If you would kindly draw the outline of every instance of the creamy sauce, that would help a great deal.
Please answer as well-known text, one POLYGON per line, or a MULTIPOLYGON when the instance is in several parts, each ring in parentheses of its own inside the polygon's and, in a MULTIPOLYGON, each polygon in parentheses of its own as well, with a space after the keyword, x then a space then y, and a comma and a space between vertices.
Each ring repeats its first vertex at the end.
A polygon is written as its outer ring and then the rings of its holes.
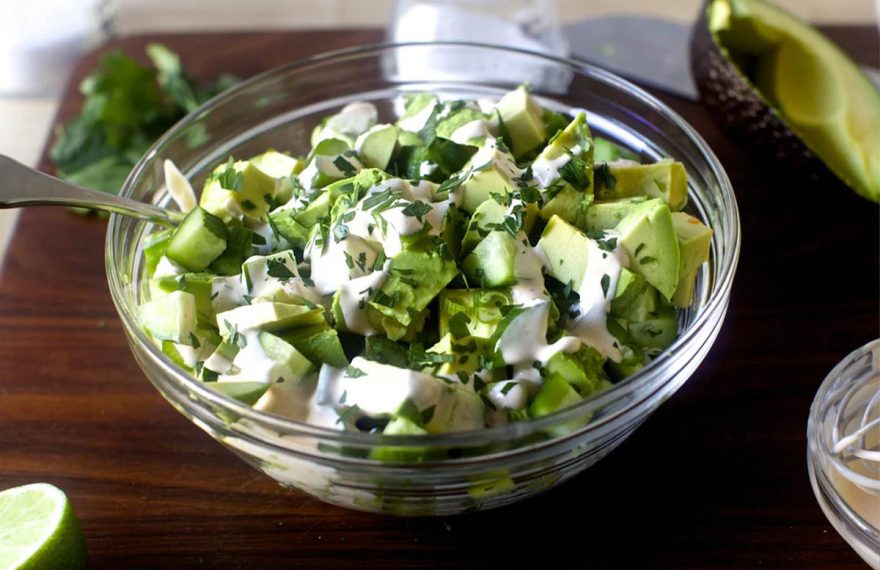
POLYGON ((253 256, 244 262, 242 273, 240 277, 242 288, 247 290, 249 280, 250 286, 247 294, 256 299, 282 297, 276 300, 287 302, 292 297, 299 297, 314 303, 320 303, 320 293, 313 287, 307 286, 299 273, 296 261, 292 251, 288 250, 268 256, 253 256), (269 274, 269 261, 282 264, 292 276, 284 279, 269 274))
POLYGON ((505 363, 514 367, 514 379, 520 381, 531 395, 536 393, 542 384, 541 376, 534 363, 545 365, 556 352, 574 352, 581 346, 579 339, 572 337, 564 337, 552 344, 548 344, 546 337, 549 313, 549 301, 535 300, 525 306, 525 310, 510 323, 499 339, 495 349, 500 352, 505 363))
POLYGON ((331 117, 326 124, 325 129, 334 132, 342 134, 353 139, 365 132, 377 123, 378 117, 378 113, 376 108, 373 104, 364 102, 355 102, 347 105, 337 114, 331 117))
POLYGON ((546 263, 542 252, 539 248, 530 246, 524 233, 520 232, 517 236, 517 255, 515 261, 515 274, 518 281, 511 288, 512 304, 518 304, 527 305, 536 300, 549 300, 549 295, 546 290, 542 270, 546 263))
MULTIPOLYGON (((559 170, 567 164, 571 159, 570 155, 564 152, 554 158, 549 158, 543 153, 536 158, 532 165, 532 173, 541 188, 547 188, 560 178, 559 170)), ((575 152, 573 148, 572 152, 575 152)))
POLYGON ((297 421, 306 422, 315 425, 323 425, 327 427, 333 427, 337 414, 328 414, 333 417, 322 417, 328 415, 320 408, 316 404, 315 400, 316 394, 317 374, 312 373, 296 381, 275 382, 255 404, 254 409, 282 416, 297 421))
POLYGON ((295 380, 288 367, 279 362, 268 357, 259 340, 259 331, 255 329, 244 329, 237 332, 243 336, 246 343, 244 347, 240 348, 233 360, 231 368, 219 376, 218 381, 248 381, 264 383, 274 383, 280 378, 295 380))
POLYGON ((438 166, 437 164, 430 161, 423 161, 419 167, 419 177, 426 177, 430 176, 434 173, 438 166))
POLYGON ((492 114, 497 104, 498 100, 493 98, 479 98, 476 102, 479 108, 483 113, 488 115, 492 114))
POLYGON ((245 286, 242 282, 242 275, 234 275, 232 276, 220 276, 214 277, 212 281, 211 298, 211 304, 215 313, 219 313, 227 311, 239 306, 246 304, 244 296, 246 292, 245 286))
POLYGON ((350 280, 367 274, 377 260, 378 252, 375 248, 382 245, 370 242, 356 235, 350 235, 339 242, 331 233, 323 245, 318 245, 317 240, 312 240, 307 247, 305 255, 311 265, 311 278, 317 291, 323 295, 332 294, 343 284, 350 280), (363 270, 358 260, 364 260, 363 270))
POLYGON ((402 118, 398 121, 398 126, 402 129, 411 132, 418 132, 426 125, 431 115, 438 100, 436 99, 431 99, 424 107, 414 114, 410 116, 402 118))
POLYGON ((332 155, 314 155, 298 177, 300 184, 307 189, 314 189, 315 180, 319 174, 324 174, 330 177, 340 179, 345 178, 346 174, 336 165, 335 161, 340 158, 348 162, 354 170, 358 171, 363 169, 363 165, 354 156, 332 155))
POLYGON ((328 375, 324 380, 319 397, 318 404, 338 408, 356 405, 363 414, 374 417, 393 414, 407 399, 421 410, 437 404, 446 390, 442 382, 426 374, 416 371, 385 365, 357 357, 352 362, 348 370, 356 370, 364 375, 353 377, 345 371, 328 375))
POLYGON ((380 288, 387 277, 390 266, 390 261, 386 261, 382 269, 349 281, 341 285, 338 290, 338 301, 345 323, 345 329, 366 336, 372 335, 379 332, 368 322, 366 304, 369 296, 380 288))
MULTIPOLYGON (((622 357, 618 341, 607 329, 607 314, 610 309, 610 302, 614 297, 625 254, 619 243, 614 252, 608 252, 600 248, 596 240, 590 240, 586 266, 581 285, 578 290, 580 298, 578 306, 580 313, 574 320, 570 328, 571 332, 586 344, 596 349, 599 353, 616 362, 620 362, 622 357), (602 281, 607 276, 607 287, 603 292, 602 281)), ((606 231, 606 236, 617 236, 613 231, 606 231)))
POLYGON ((477 119, 463 125, 454 131, 450 136, 450 140, 459 144, 466 144, 473 140, 487 138, 492 138, 487 122, 482 119, 477 119))
POLYGON ((487 395, 489 399, 498 409, 507 410, 516 410, 523 409, 527 404, 528 393, 521 383, 513 380, 506 380, 494 384, 489 391, 487 395))
POLYGON ((509 153, 501 151, 497 146, 497 140, 493 138, 485 140, 485 142, 472 157, 469 164, 475 169, 474 173, 490 165, 502 175, 511 181, 522 176, 524 171, 517 167, 515 160, 509 153))
POLYGON ((286 243, 281 236, 276 237, 271 225, 267 221, 253 220, 246 217, 246 225, 256 234, 263 238, 264 244, 256 246, 258 255, 267 255, 284 248, 286 243))

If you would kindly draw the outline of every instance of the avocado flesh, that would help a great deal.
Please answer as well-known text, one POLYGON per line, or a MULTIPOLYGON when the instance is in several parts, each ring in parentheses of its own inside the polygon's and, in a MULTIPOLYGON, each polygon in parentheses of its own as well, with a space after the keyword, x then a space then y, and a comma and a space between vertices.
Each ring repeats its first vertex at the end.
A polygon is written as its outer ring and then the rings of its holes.
POLYGON ((852 61, 822 34, 783 11, 759 0, 714 0, 708 7, 710 32, 727 57, 752 84, 763 101, 771 106, 790 130, 837 176, 861 195, 875 201, 880 200, 880 95, 852 61))

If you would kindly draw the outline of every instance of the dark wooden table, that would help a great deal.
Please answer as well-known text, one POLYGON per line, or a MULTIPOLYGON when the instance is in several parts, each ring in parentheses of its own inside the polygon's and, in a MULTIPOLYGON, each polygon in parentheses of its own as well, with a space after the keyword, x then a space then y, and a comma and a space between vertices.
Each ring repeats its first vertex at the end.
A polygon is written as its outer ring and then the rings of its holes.
MULTIPOLYGON (((744 241, 728 319, 710 355, 689 382, 612 455, 568 483, 537 498, 501 510, 444 519, 394 519, 342 510, 280 487, 233 456, 171 408, 144 378, 129 352, 106 287, 103 266, 104 221, 78 217, 58 208, 24 211, 4 267, 0 268, 0 489, 35 481, 49 481, 67 491, 83 524, 93 569, 451 566, 479 565, 546 568, 560 566, 667 568, 765 567, 770 568, 863 568, 863 564, 827 522, 814 499, 807 476, 805 430, 810 401, 826 372, 849 351, 878 336, 878 207, 846 191, 796 183, 718 129, 700 105, 660 95, 704 135, 732 178, 741 210, 744 241)), ((147 40, 159 40, 180 53, 194 77, 208 77, 225 70, 245 77, 300 56, 377 39, 375 31, 183 35, 115 40, 111 45, 141 56, 147 40)), ((844 47, 865 63, 877 64, 876 29, 832 29, 844 47)), ((59 109, 58 121, 69 119, 81 103, 73 81, 59 109)), ((75 79, 92 69, 98 58, 93 53, 75 69, 75 79)))

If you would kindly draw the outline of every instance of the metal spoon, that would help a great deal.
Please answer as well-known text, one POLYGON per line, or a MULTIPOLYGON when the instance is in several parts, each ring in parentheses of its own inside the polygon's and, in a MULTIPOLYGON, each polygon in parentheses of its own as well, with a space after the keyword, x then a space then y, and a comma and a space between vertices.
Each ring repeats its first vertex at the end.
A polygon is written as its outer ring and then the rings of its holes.
POLYGON ((29 206, 54 205, 92 208, 145 220, 171 227, 176 226, 185 215, 180 212, 168 210, 153 205, 90 189, 86 189, 38 171, 22 164, 0 153, 0 208, 12 208, 29 206))

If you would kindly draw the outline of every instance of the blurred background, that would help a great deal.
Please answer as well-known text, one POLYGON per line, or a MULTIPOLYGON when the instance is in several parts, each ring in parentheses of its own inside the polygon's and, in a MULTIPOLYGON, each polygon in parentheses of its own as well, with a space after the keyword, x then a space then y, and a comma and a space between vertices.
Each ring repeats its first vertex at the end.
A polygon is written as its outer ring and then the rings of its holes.
MULTIPOLYGON (((688 25, 695 20, 701 0, 442 0, 250 0, 31 0, 4 3, 0 20, 0 152, 29 164, 36 164, 50 129, 67 74, 81 55, 110 37, 135 34, 302 29, 387 28, 389 37, 405 40, 448 39, 487 41, 578 56, 578 49, 589 50, 595 46, 578 46, 575 38, 584 36, 584 29, 594 32, 606 29, 597 23, 623 16, 648 17, 688 25), (457 20, 448 10, 463 6, 485 10, 487 18, 497 18, 498 13, 515 22, 510 28, 490 31, 479 22, 457 20)), ((878 0, 775 0, 804 19, 817 24, 864 25, 877 22, 878 0)), ((687 29, 670 25, 669 59, 686 58, 687 29)), ((0 262, 15 218, 15 211, 0 211, 0 262)))

